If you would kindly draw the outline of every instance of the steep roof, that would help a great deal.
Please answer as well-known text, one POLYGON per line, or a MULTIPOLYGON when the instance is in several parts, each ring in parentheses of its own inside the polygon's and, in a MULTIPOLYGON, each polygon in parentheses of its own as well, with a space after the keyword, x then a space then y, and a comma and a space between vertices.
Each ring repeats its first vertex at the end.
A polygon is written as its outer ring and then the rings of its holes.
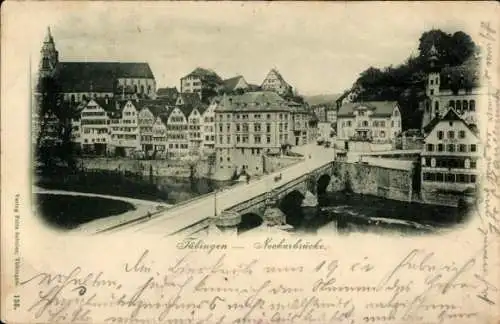
POLYGON ((282 83, 288 86, 290 86, 285 80, 278 70, 274 68, 272 68, 269 72, 265 78, 262 83, 263 86, 265 82, 268 78, 270 74, 275 74, 278 80, 282 83))
POLYGON ((210 80, 220 83, 224 82, 216 72, 212 70, 199 67, 198 67, 193 70, 193 71, 182 78, 183 79, 189 77, 197 77, 205 81, 209 81, 210 80))
POLYGON ((57 76, 61 83, 63 92, 88 92, 92 91, 99 92, 115 92, 115 83, 118 78, 147 78, 154 79, 154 76, 150 68, 148 63, 132 63, 110 62, 60 62, 57 68, 57 76))
POLYGON ((274 92, 270 91, 259 91, 255 92, 248 92, 241 95, 225 96, 222 98, 221 103, 216 110, 221 111, 289 111, 291 110, 288 104, 284 99, 274 92))
POLYGON ((450 107, 443 117, 442 118, 438 117, 436 117, 429 122, 424 128, 424 132, 428 134, 429 133, 434 129, 434 127, 442 121, 460 121, 465 124, 470 131, 475 135, 478 136, 478 131, 477 126, 473 124, 469 124, 464 121, 454 109, 450 107))
POLYGON ((243 76, 239 75, 232 78, 226 79, 224 81, 224 88, 229 91, 233 91, 238 84, 241 79, 242 79, 245 81, 243 76))
POLYGON ((395 101, 372 101, 368 102, 359 102, 347 103, 341 106, 338 112, 337 117, 354 117, 354 110, 360 106, 364 106, 370 109, 373 109, 374 111, 372 115, 374 117, 387 117, 391 116, 394 108, 398 103, 395 101))
POLYGON ((185 114, 186 118, 191 114, 192 110, 196 108, 201 115, 204 112, 208 106, 202 102, 198 94, 196 93, 179 93, 179 98, 182 99, 183 103, 182 105, 175 105, 185 114))

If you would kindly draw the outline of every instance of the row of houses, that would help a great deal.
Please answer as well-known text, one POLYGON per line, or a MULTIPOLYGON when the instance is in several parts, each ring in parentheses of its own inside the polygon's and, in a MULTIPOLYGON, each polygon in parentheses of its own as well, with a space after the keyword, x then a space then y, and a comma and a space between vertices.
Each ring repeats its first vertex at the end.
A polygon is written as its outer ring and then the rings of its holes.
POLYGON ((316 127, 308 110, 302 105, 284 99, 273 91, 257 91, 236 95, 226 95, 214 97, 209 105, 205 105, 196 93, 179 93, 175 103, 164 99, 147 100, 135 99, 118 100, 107 98, 94 98, 79 106, 76 116, 72 122, 72 139, 86 154, 131 156, 136 155, 163 158, 174 156, 197 155, 217 152, 219 161, 228 165, 237 164, 242 166, 253 156, 260 156, 266 153, 276 153, 285 145, 302 145, 314 140, 316 127))

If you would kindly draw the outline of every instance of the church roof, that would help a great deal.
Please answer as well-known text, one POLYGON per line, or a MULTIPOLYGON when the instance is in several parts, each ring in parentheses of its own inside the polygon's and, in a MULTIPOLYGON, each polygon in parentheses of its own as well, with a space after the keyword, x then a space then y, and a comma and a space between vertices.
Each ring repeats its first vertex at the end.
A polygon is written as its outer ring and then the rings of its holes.
POLYGON ((397 104, 397 101, 371 101, 369 102, 352 102, 346 103, 341 106, 337 114, 338 117, 354 117, 354 111, 357 107, 363 106, 374 110, 372 116, 375 117, 391 117, 394 108, 397 104))
POLYGON ((155 79, 148 63, 132 63, 110 62, 60 62, 57 71, 57 75, 61 83, 63 92, 115 92, 115 83, 118 78, 142 78, 155 79))

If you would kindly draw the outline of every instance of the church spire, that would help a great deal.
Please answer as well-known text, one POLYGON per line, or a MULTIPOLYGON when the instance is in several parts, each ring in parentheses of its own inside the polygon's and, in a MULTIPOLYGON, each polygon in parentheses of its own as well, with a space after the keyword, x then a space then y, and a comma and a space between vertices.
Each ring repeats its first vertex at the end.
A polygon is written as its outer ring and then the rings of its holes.
POLYGON ((47 34, 46 34, 44 42, 47 43, 54 43, 54 41, 51 33, 50 26, 48 26, 47 29, 47 34))

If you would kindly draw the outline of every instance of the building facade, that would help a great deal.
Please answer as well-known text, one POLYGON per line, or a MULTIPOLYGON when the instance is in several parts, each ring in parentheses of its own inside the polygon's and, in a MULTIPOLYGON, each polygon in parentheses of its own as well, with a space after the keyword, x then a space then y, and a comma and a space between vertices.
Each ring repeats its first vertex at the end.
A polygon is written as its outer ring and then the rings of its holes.
POLYGON ((434 118, 443 116, 451 107, 466 123, 477 125, 477 109, 480 99, 485 97, 487 93, 487 87, 481 86, 479 73, 480 67, 480 56, 478 52, 474 54, 460 66, 451 67, 441 65, 437 49, 432 45, 429 55, 429 61, 426 84, 426 97, 423 104, 424 108, 424 112, 422 122, 422 128, 426 127, 434 118))
POLYGON ((224 87, 224 83, 222 79, 215 72, 211 70, 198 67, 190 73, 180 79, 180 93, 196 93, 199 97, 199 98, 204 100, 216 94, 221 89, 224 87))
POLYGON ((341 148, 349 149, 349 142, 354 141, 361 141, 376 144, 386 144, 393 143, 402 129, 401 116, 397 102, 393 101, 374 101, 370 102, 347 103, 341 106, 337 115, 337 143, 341 148))
POLYGON ((264 154, 279 154, 283 144, 289 143, 292 133, 292 110, 286 101, 274 92, 264 91, 261 92, 249 92, 242 95, 232 96, 224 96, 215 110, 215 138, 216 162, 218 167, 241 170, 245 170, 250 174, 265 172, 264 154))
POLYGON ((468 189, 475 189, 479 179, 479 174, 478 170, 482 153, 482 147, 477 129, 466 122, 453 108, 449 108, 448 111, 442 118, 433 120, 426 128, 426 135, 424 139, 424 148, 421 155, 421 174, 422 192, 424 196, 431 196, 441 192, 463 192, 468 189))

